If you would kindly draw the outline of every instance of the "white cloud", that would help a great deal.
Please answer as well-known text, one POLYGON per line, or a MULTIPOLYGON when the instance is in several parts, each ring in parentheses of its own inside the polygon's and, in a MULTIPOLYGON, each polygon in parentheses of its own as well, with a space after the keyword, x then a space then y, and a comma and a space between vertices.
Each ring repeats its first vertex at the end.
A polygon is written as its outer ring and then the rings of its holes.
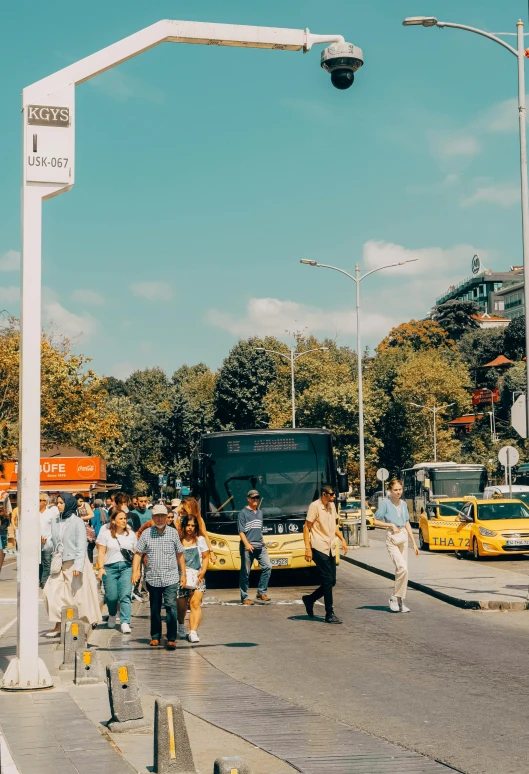
POLYGON ((129 287, 131 291, 135 296, 153 301, 167 301, 173 299, 173 291, 171 286, 167 282, 157 281, 149 281, 147 282, 140 282, 131 284, 129 287))
POLYGON ((100 306, 104 304, 104 300, 103 296, 96 292, 91 290, 78 289, 73 294, 74 300, 82 304, 86 304, 100 306))
MULTIPOLYGON (((312 334, 326 334, 335 336, 339 333, 350 334, 356 330, 356 316, 353 308, 327 310, 298 303, 293 301, 274 298, 250 298, 245 313, 241 318, 232 313, 211 309, 207 314, 206 319, 211 324, 224 329, 236 336, 246 337, 254 335, 262 336, 271 335, 282 337, 297 330, 305 329, 312 334)), ((367 311, 362 314, 362 325, 364 333, 371 339, 382 338, 397 321, 384 314, 367 311)))
POLYGON ((485 250, 479 250, 474 246, 466 244, 458 244, 449 248, 431 247, 412 249, 393 243, 382 241, 370 240, 364 244, 363 255, 363 264, 367 270, 393 263, 416 259, 416 262, 383 270, 380 274, 398 276, 427 274, 429 278, 441 275, 453 276, 458 273, 464 276, 469 275, 471 258, 477 251, 484 260, 490 255, 485 250))
POLYGON ((44 324, 54 326, 63 334, 69 338, 78 338, 82 336, 87 338, 95 332, 97 326, 97 322, 94 317, 87 313, 80 315, 75 314, 67 309, 58 301, 53 298, 53 294, 46 294, 43 300, 42 315, 44 324), (51 296, 46 300, 46 295, 51 296))
POLYGON ((0 271, 17 271, 20 267, 20 252, 13 250, 9 250, 0 257, 0 271))
POLYGON ((445 157, 472 156, 481 152, 481 147, 476 137, 472 135, 457 135, 445 135, 442 136, 436 135, 432 138, 432 143, 434 151, 438 156, 445 157))
POLYGON ((118 67, 110 70, 91 80, 89 84, 101 92, 113 98, 123 101, 130 99, 141 99, 156 104, 162 104, 165 100, 165 93, 159 88, 150 84, 142 78, 125 73, 122 69, 118 67))
POLYGON ((465 208, 484 203, 495 204, 503 208, 507 208, 518 204, 520 200, 520 190, 518 186, 506 184, 496 184, 492 185, 479 186, 471 195, 460 198, 460 205, 465 208))
POLYGON ((0 286, 0 303, 5 303, 18 302, 20 297, 20 288, 17 286, 0 286))

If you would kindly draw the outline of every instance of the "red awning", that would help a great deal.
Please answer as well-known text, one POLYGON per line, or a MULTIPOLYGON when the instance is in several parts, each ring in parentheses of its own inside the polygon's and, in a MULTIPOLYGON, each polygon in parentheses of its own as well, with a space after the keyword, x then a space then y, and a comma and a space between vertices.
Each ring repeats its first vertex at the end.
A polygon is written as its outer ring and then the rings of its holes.
POLYGON ((448 424, 450 426, 472 425, 476 420, 483 418, 484 414, 472 414, 468 415, 464 415, 458 418, 449 421, 448 424))
POLYGON ((511 360, 502 355, 500 355, 490 362, 484 365, 483 367, 496 367, 501 366, 510 365, 515 362, 511 360))

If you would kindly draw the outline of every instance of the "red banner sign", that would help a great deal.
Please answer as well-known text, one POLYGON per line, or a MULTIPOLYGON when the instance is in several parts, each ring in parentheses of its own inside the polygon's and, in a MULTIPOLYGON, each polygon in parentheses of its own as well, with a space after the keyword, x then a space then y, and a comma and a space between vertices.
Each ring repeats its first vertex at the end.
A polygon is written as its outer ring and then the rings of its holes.
POLYGON ((491 389, 493 390, 483 388, 482 389, 474 390, 472 394, 472 404, 475 406, 480 405, 484 403, 495 403, 499 401, 499 392, 497 388, 491 389))
MULTIPOLYGON (((106 461, 99 457, 55 457, 51 458, 40 458, 40 480, 42 484, 57 481, 77 481, 81 480, 96 481, 106 480, 106 461)), ((18 478, 18 462, 10 461, 1 463, 0 476, 0 489, 7 485, 16 483, 18 478)))

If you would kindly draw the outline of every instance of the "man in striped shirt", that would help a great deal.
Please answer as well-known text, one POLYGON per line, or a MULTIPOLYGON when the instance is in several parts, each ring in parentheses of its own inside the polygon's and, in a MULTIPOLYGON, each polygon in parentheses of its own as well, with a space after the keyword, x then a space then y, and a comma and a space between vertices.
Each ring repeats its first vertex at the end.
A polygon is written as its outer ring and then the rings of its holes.
POLYGON ((244 605, 254 605, 253 601, 248 598, 248 591, 250 570, 254 559, 258 561, 261 571, 257 592, 257 600, 264 602, 270 602, 270 597, 266 594, 272 567, 262 535, 263 523, 263 515, 258 506, 260 496, 258 491, 254 489, 249 491, 247 496, 248 505, 239 512, 237 521, 239 535, 241 540, 240 545, 241 564, 240 575, 240 586, 241 600, 244 605))

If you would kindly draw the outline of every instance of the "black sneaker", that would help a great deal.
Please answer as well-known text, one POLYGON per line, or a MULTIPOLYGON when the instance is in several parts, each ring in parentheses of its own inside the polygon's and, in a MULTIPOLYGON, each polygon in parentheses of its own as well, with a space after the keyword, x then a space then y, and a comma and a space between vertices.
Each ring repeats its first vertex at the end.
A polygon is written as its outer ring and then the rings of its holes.
POLYGON ((307 614, 310 618, 314 618, 314 603, 311 599, 309 595, 306 595, 302 596, 302 601, 306 609, 307 614))
POLYGON ((325 617, 325 621, 326 623, 335 624, 342 624, 342 621, 333 613, 325 617))

